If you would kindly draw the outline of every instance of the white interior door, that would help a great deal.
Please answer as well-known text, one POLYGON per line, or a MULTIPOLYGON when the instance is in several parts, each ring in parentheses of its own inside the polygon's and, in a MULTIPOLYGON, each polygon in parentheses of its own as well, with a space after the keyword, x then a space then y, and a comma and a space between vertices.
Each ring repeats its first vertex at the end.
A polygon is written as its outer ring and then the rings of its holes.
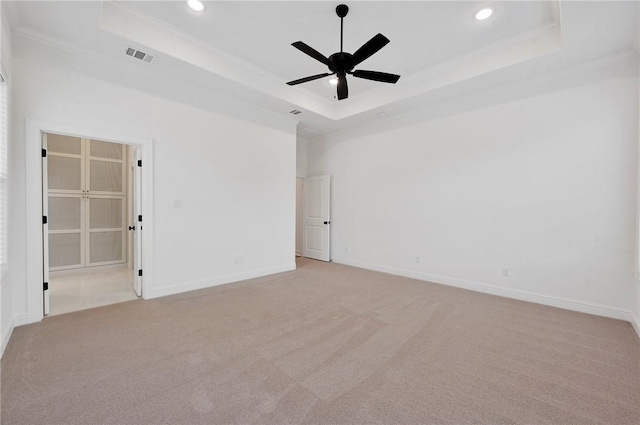
POLYGON ((53 271, 85 267, 85 241, 83 235, 85 219, 85 203, 84 176, 85 170, 83 157, 84 153, 84 144, 81 138, 54 134, 43 134, 43 148, 47 151, 43 159, 43 195, 43 206, 47 207, 44 214, 48 217, 47 236, 45 255, 48 262, 49 269, 53 271))
POLYGON ((125 198, 120 196, 96 195, 87 195, 85 200, 86 210, 86 244, 88 248, 86 252, 86 262, 87 266, 119 264, 125 262, 126 244, 126 219, 125 198))
POLYGON ((330 176, 325 176, 309 177, 304 179, 303 190, 304 203, 303 208, 303 243, 302 256, 325 261, 330 261, 330 176))
POLYGON ((86 175, 85 180, 86 196, 85 200, 86 210, 86 266, 100 266, 126 263, 126 148, 123 144, 89 139, 85 139, 86 175))
POLYGON ((133 180, 134 192, 134 277, 134 287, 135 291, 138 296, 142 295, 142 237, 142 224, 141 220, 142 216, 142 183, 141 172, 142 168, 141 155, 141 149, 137 148, 134 153, 136 162, 136 166, 134 166, 133 180))

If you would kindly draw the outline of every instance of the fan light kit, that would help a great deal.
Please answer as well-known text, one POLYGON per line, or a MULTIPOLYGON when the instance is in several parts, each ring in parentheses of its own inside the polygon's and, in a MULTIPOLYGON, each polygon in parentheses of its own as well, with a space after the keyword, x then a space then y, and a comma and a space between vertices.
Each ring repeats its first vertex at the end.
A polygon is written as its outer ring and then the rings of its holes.
POLYGON ((492 16, 493 12, 493 9, 489 8, 485 8, 477 12, 474 19, 481 20, 479 21, 487 19, 492 16))
POLYGON ((348 98, 348 88, 346 74, 353 75, 353 77, 388 83, 396 83, 400 77, 399 75, 374 71, 360 70, 353 71, 353 68, 370 57, 384 47, 390 41, 385 36, 379 33, 372 38, 356 51, 352 54, 343 51, 343 19, 348 13, 349 9, 347 5, 343 4, 336 7, 336 13, 341 20, 340 48, 340 52, 335 53, 327 58, 322 54, 301 41, 293 42, 292 46, 327 66, 331 72, 311 76, 288 82, 287 84, 291 86, 311 81, 332 75, 336 75, 337 95, 339 101, 348 98))
POLYGON ((199 0, 187 0, 187 4, 191 9, 195 11, 200 12, 204 10, 204 4, 199 0))
POLYGON ((338 84, 338 80, 337 78, 333 78, 329 80, 329 84, 333 85, 337 85, 338 84))

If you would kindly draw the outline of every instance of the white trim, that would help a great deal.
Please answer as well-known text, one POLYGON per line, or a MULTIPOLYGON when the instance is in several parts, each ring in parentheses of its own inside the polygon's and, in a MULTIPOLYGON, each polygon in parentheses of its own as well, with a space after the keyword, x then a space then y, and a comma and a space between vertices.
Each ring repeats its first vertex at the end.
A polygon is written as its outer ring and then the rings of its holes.
POLYGON ((158 19, 149 16, 121 2, 104 2, 100 15, 99 28, 117 36, 126 38, 135 45, 143 45, 159 53, 172 57, 203 69, 215 75, 238 83, 257 91, 294 105, 300 105, 327 118, 336 119, 332 116, 336 106, 331 99, 305 89, 306 94, 301 94, 298 90, 294 91, 288 90, 283 84, 282 78, 254 64, 213 45, 173 27, 158 19))
POLYGON ((18 327, 23 325, 28 324, 28 316, 25 314, 21 314, 23 315, 14 316, 13 319, 13 323, 14 327, 18 327))
POLYGON ((625 50, 611 55, 585 61, 575 65, 569 65, 545 72, 526 78, 506 83, 490 91, 479 91, 460 96, 449 97, 445 100, 430 105, 422 106, 401 114, 387 117, 383 120, 369 121, 334 130, 323 131, 315 136, 307 136, 310 140, 339 141, 362 137, 367 134, 388 131, 393 128, 402 128, 471 110, 483 109, 497 98, 500 104, 507 103, 522 98, 523 93, 531 93, 530 90, 544 91, 551 83, 568 79, 574 80, 579 76, 588 76, 593 72, 607 72, 607 68, 630 65, 637 66, 638 62, 638 54, 631 50, 625 50), (504 96, 505 91, 519 93, 514 96, 504 96))
POLYGON ((110 272, 128 269, 132 269, 132 267, 128 267, 126 261, 125 263, 110 265, 94 266, 64 270, 56 271, 51 271, 50 276, 65 276, 90 272, 110 272))
POLYGON ((28 323, 26 315, 20 315, 14 317, 10 319, 10 324, 7 328, 2 330, 0 345, 0 358, 2 357, 13 333, 15 327, 21 326, 28 323))
MULTIPOLYGON (((99 25, 100 29, 127 39, 135 45, 142 45, 157 53, 176 58, 196 66, 221 78, 225 78, 261 93, 270 96, 333 120, 346 118, 414 96, 418 93, 423 94, 461 79, 466 80, 494 70, 496 66, 503 68, 561 49, 562 32, 561 19, 551 21, 536 30, 522 33, 483 48, 479 51, 463 55, 455 60, 426 69, 406 77, 401 89, 382 86, 363 93, 362 99, 366 100, 339 105, 311 90, 300 86, 294 90, 287 89, 282 80, 264 69, 256 66, 218 47, 207 44, 163 22, 145 15, 121 2, 103 2, 99 25), (492 56, 495 60, 487 62, 487 55, 492 56), (494 65, 487 68, 489 62, 494 65)), ((21 25, 13 30, 17 36, 44 44, 51 45, 82 56, 95 58, 113 65, 104 56, 60 39, 55 39, 30 26, 21 25)), ((560 7, 553 8, 560 0, 550 0, 554 12, 560 13, 560 7)))
MULTIPOLYGON (((471 53, 466 53, 452 60, 404 77, 403 84, 391 90, 383 85, 351 98, 348 103, 340 104, 333 103, 304 87, 292 91, 285 88, 281 79, 260 67, 255 66, 220 48, 206 44, 182 31, 154 18, 150 18, 121 2, 104 2, 100 17, 99 28, 129 40, 133 43, 149 47, 157 52, 176 58, 214 74, 239 83, 286 102, 292 103, 331 120, 341 120, 398 101, 467 79, 474 78, 491 71, 521 63, 561 49, 561 32, 560 21, 552 21, 533 31, 527 31, 489 45, 471 53)), ((560 0, 548 0, 552 5, 560 0)))
MULTIPOLYGON (((143 260, 145 277, 143 291, 143 298, 148 298, 147 293, 152 291, 154 271, 153 254, 153 231, 154 227, 153 216, 153 140, 130 137, 106 133, 101 129, 83 127, 83 123, 72 123, 62 124, 30 119, 26 119, 26 200, 27 214, 26 218, 27 226, 27 313, 26 320, 21 324, 38 322, 43 319, 42 292, 43 259, 42 234, 42 184, 41 155, 41 136, 43 132, 104 140, 130 145, 137 145, 141 147, 143 164, 142 171, 143 209, 144 215, 145 236, 143 243, 143 260)), ((19 326, 17 322, 14 317, 14 325, 19 326)))
POLYGON ((333 258, 333 262, 350 266, 396 275, 470 290, 544 305, 600 316, 622 320, 634 323, 633 314, 630 310, 562 297, 552 296, 526 291, 503 288, 490 284, 425 273, 353 260, 342 258, 333 258))
MULTIPOLYGON (((204 94, 224 100, 224 108, 203 108, 215 113, 246 121, 257 122, 267 127, 284 131, 288 131, 292 125, 296 126, 299 121, 289 114, 285 116, 266 107, 258 106, 254 103, 239 98, 221 94, 214 89, 207 87, 178 78, 171 77, 161 72, 147 68, 143 70, 137 67, 126 69, 127 74, 135 73, 142 78, 149 79, 167 85, 184 87, 186 89, 192 89, 204 94)), ((30 27, 20 26, 12 32, 13 40, 25 40, 40 46, 48 50, 52 48, 88 60, 101 64, 113 66, 115 61, 91 50, 80 47, 30 27)))
POLYGON ((162 297, 212 287, 270 275, 296 270, 296 262, 289 264, 265 268, 246 272, 230 274, 228 275, 209 279, 186 282, 181 283, 161 288, 153 288, 153 293, 145 299, 162 297))
POLYGON ((631 323, 631 324, 635 331, 638 337, 640 338, 640 320, 639 318, 634 315, 636 314, 631 313, 631 318, 632 316, 631 323))
POLYGON ((10 321, 9 326, 5 329, 2 330, 2 332, 0 344, 0 359, 4 353, 9 341, 15 327, 13 318, 11 318, 10 321))

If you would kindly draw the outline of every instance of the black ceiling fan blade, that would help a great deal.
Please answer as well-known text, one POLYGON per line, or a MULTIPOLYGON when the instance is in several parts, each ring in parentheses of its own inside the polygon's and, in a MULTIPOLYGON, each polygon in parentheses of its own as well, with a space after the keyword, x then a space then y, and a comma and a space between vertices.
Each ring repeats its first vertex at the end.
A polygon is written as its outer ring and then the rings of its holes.
POLYGON ((319 52, 314 49, 301 41, 295 42, 291 45, 306 54, 328 66, 329 66, 329 62, 328 58, 323 55, 319 52))
POLYGON ((373 71, 361 70, 357 70, 352 73, 354 77, 366 79, 380 82, 391 83, 395 84, 399 79, 400 75, 393 74, 373 71))
POLYGON ((383 35, 379 33, 368 41, 353 54, 353 66, 355 66, 362 62, 374 54, 391 41, 383 35))
POLYGON ((342 100, 348 98, 348 86, 347 82, 346 75, 339 75, 338 77, 337 92, 338 100, 342 100))
POLYGON ((286 83, 287 84, 291 86, 311 81, 328 76, 333 75, 334 74, 328 73, 322 73, 324 74, 319 74, 291 81, 286 83))

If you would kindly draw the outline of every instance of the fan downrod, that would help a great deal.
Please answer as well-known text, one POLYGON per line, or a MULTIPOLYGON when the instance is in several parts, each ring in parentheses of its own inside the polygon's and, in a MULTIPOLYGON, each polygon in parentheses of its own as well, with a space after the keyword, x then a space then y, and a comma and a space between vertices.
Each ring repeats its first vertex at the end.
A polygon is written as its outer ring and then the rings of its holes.
POLYGON ((341 4, 336 7, 336 12, 338 16, 338 17, 343 18, 348 14, 349 8, 348 6, 344 4, 341 4))

